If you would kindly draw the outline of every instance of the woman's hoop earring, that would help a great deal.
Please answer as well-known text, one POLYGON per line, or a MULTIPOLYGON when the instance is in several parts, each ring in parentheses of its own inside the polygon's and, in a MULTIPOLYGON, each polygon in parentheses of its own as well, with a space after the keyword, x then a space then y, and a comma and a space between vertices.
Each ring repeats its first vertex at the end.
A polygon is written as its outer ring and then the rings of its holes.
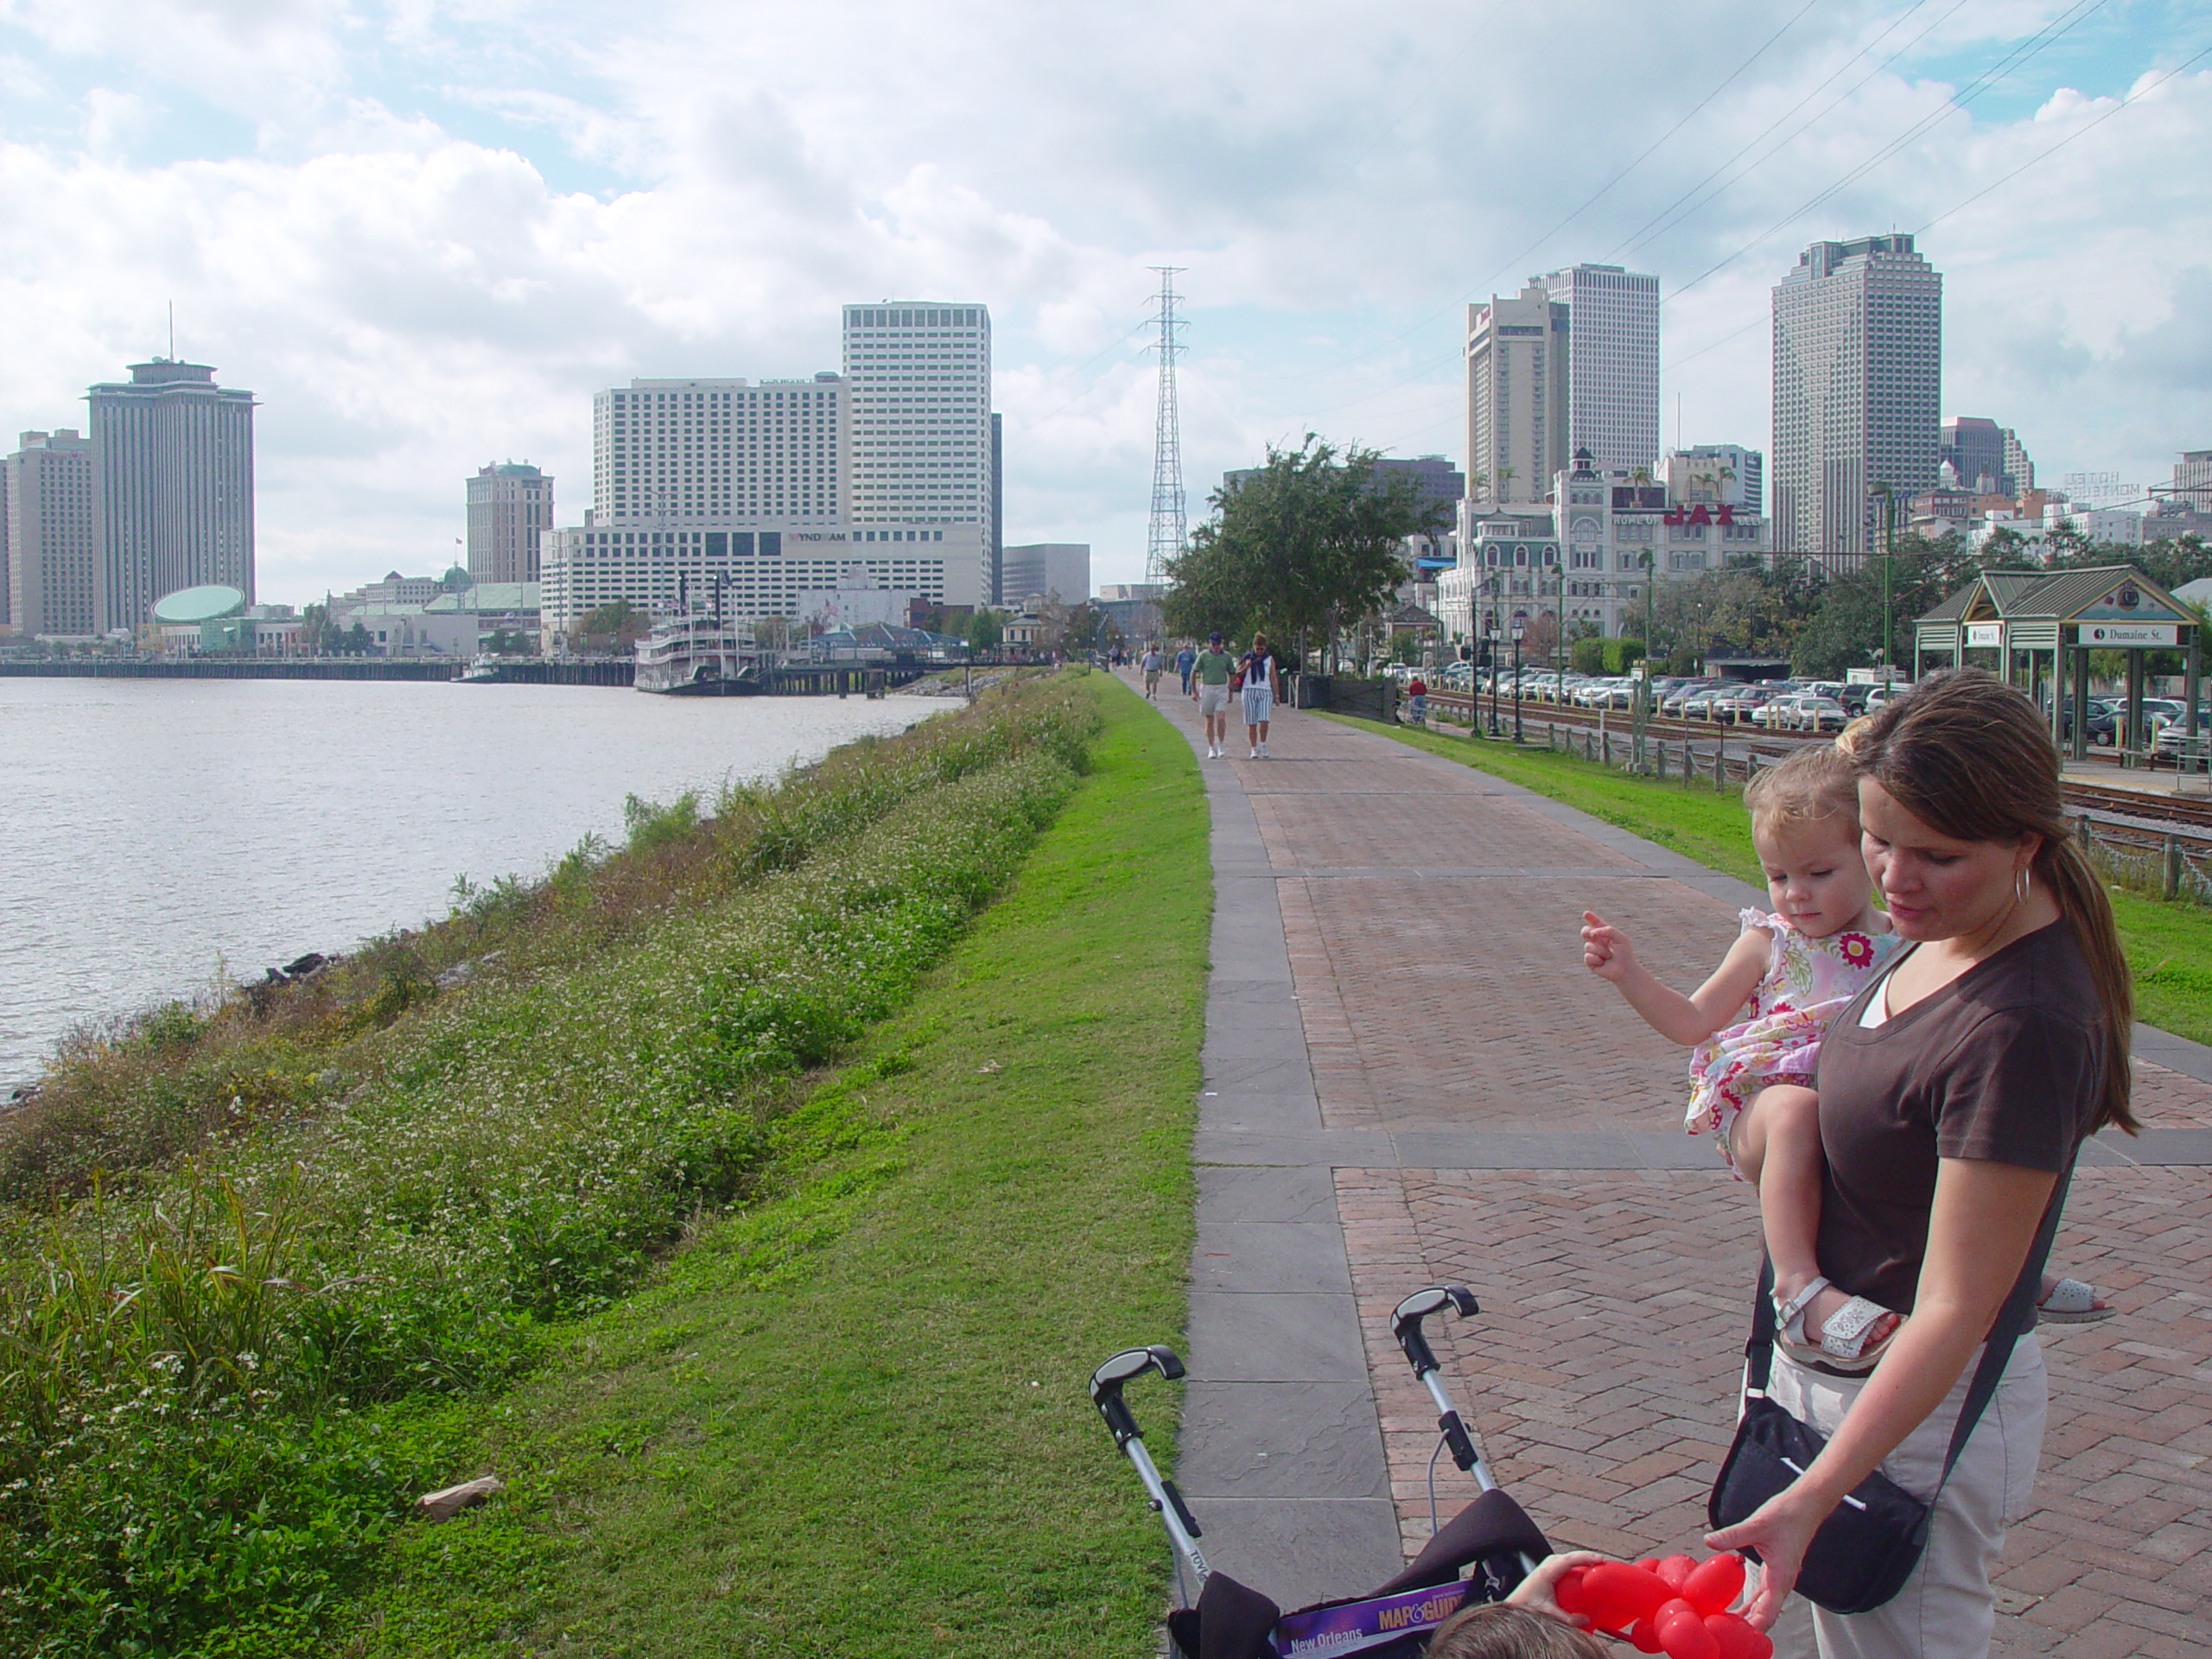
POLYGON ((2018 903, 2024 904, 2028 900, 2031 888, 2031 874, 2028 868, 2023 867, 2016 871, 2016 895, 2018 903))

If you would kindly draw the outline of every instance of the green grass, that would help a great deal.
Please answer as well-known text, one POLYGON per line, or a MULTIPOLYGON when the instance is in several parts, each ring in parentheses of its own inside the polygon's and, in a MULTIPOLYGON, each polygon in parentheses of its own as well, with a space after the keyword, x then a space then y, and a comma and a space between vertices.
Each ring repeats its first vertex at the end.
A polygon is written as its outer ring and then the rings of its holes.
MULTIPOLYGON (((706 1228, 645 1293, 582 1324, 541 1375, 478 1417, 473 1457, 455 1462, 451 1478, 495 1470, 508 1492, 452 1522, 404 1533, 332 1650, 363 1655, 677 1654, 1084 1655, 1151 1652, 1164 1586, 1158 1528, 1082 1391, 1089 1369, 1113 1349, 1179 1334, 1192 1205, 1188 1152, 1211 908, 1205 809, 1188 745, 1122 688, 1092 680, 1106 720, 1084 781, 1013 887, 836 1078, 778 1127, 762 1204, 706 1228)), ((1173 1413, 1164 1393, 1144 1413, 1156 1447, 1173 1446, 1173 1413)))
MULTIPOLYGON (((1738 785, 1716 794, 1708 783, 1657 782, 1578 757, 1325 714, 1341 723, 1370 730, 1519 784, 1758 887, 1764 880, 1751 851, 1738 785)), ((2134 976, 2138 1017, 2145 1023, 2199 1042, 2212 1044, 2212 913, 2190 902, 2170 902, 2120 887, 2107 885, 2119 930, 2134 976)))

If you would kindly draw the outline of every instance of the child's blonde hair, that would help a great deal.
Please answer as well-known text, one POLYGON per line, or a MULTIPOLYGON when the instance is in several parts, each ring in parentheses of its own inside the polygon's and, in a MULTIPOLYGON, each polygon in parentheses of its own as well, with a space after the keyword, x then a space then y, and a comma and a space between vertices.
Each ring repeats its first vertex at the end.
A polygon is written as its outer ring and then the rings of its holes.
POLYGON ((1857 772, 1851 756, 1840 743, 1806 746, 1777 765, 1759 771, 1745 786, 1742 798, 1756 828, 1840 819, 1856 834, 1858 823, 1857 772))
POLYGON ((1607 1648, 1595 1637, 1532 1609, 1505 1604, 1481 1604, 1458 1611, 1436 1630, 1425 1651, 1429 1659, 1607 1659, 1607 1648))

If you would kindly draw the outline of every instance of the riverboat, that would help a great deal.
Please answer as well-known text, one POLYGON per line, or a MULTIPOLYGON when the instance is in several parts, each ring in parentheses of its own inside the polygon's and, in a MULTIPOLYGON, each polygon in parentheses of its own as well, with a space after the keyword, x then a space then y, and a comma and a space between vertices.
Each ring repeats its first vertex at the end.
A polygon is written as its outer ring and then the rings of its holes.
POLYGON ((762 690, 762 654, 751 635, 702 611, 662 618, 636 646, 635 690, 659 695, 691 696, 750 695, 762 690))

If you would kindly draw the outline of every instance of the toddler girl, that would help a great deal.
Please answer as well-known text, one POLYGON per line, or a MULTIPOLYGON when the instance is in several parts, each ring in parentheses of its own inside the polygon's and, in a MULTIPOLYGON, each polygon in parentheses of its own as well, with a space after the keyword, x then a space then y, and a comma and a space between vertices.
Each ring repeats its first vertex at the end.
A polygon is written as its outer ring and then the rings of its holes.
POLYGON ((1820 1274, 1815 1253, 1824 1172, 1813 1078, 1823 1030, 1872 976, 1897 942, 1872 903, 1872 884, 1861 856, 1855 776, 1849 760, 1835 746, 1811 745, 1753 779, 1745 790, 1753 843, 1767 878, 1773 912, 1741 911, 1742 932, 1718 969, 1689 997, 1664 986, 1637 960, 1626 936, 1586 911, 1581 932, 1586 968, 1610 982, 1660 1035, 1694 1047, 1687 1132, 1713 1134, 1725 1161, 1758 1185, 1765 1241, 1774 1268, 1781 1344, 1796 1357, 1852 1372, 1871 1369, 1899 1319, 1876 1303, 1838 1291, 1820 1274))

